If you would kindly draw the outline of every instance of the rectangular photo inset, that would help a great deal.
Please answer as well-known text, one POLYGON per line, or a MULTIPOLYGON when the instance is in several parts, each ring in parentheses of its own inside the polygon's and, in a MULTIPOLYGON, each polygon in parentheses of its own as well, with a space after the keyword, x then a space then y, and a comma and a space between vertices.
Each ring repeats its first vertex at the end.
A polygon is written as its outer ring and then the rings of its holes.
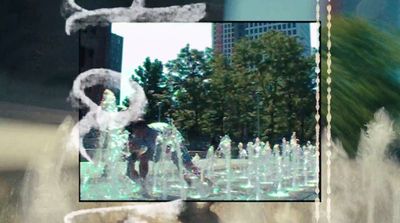
POLYGON ((321 149, 315 146, 316 134, 315 105, 317 92, 315 54, 320 50, 318 24, 314 22, 233 22, 229 23, 113 23, 112 27, 80 32, 80 61, 81 71, 96 67, 105 67, 121 73, 119 89, 96 86, 86 90, 86 94, 106 112, 117 112, 131 109, 130 100, 135 95, 130 86, 131 82, 139 83, 145 94, 148 102, 141 118, 130 123, 123 129, 92 129, 83 141, 92 162, 80 157, 80 201, 145 201, 182 199, 189 201, 313 201, 320 195, 315 193, 315 189, 320 186, 320 177, 315 170, 320 164, 315 153, 321 149))

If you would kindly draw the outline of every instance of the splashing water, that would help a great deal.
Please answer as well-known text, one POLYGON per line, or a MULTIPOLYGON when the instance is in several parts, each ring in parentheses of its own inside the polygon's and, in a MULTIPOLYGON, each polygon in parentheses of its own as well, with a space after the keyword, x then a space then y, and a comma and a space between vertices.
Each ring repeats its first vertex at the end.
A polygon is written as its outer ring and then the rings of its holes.
POLYGON ((68 198, 67 189, 68 182, 73 182, 64 170, 64 161, 69 158, 70 154, 65 150, 66 140, 68 140, 68 133, 70 132, 74 122, 71 117, 67 117, 59 127, 56 133, 56 141, 51 142, 44 146, 41 152, 31 160, 26 171, 20 196, 21 196, 21 213, 23 222, 59 222, 63 215, 71 211, 71 202, 68 198))
MULTIPOLYGON (((109 128, 100 132, 94 151, 93 163, 86 164, 81 170, 81 198, 85 200, 89 199, 93 200, 110 199, 124 199, 124 195, 140 189, 139 185, 137 185, 126 176, 125 171, 127 166, 127 162, 122 162, 128 142, 129 132, 126 130, 118 128, 109 128), (100 181, 90 185, 90 181, 100 179, 100 181), (111 193, 114 197, 110 197, 111 193)), ((103 92, 103 97, 100 106, 107 114, 118 113, 115 94, 111 91, 107 89, 103 92)))
POLYGON ((225 191, 227 200, 231 200, 232 198, 232 181, 231 154, 231 138, 230 140, 229 136, 224 136, 221 141, 219 146, 221 149, 223 153, 225 160, 225 164, 226 182, 227 180, 225 191))
MULTIPOLYGON (((196 200, 200 199, 211 200, 274 200, 278 199, 299 200, 312 200, 315 196, 313 191, 317 184, 311 181, 318 182, 318 178, 310 174, 317 164, 313 162, 301 163, 309 160, 315 161, 315 154, 312 149, 304 149, 304 153, 300 153, 300 146, 296 144, 284 148, 287 158, 277 154, 273 157, 271 151, 267 152, 268 146, 256 139, 256 143, 247 143, 248 159, 232 159, 231 151, 232 147, 229 136, 222 137, 218 150, 222 155, 222 159, 215 158, 213 147, 209 149, 206 159, 201 159, 195 163, 206 168, 201 171, 200 176, 196 176, 184 169, 183 157, 189 154, 182 154, 183 139, 178 130, 172 125, 164 123, 153 123, 148 126, 159 133, 156 140, 156 151, 150 165, 149 175, 142 184, 145 193, 139 190, 129 190, 129 188, 137 188, 138 185, 129 184, 123 180, 111 180, 88 170, 95 169, 91 163, 81 163, 82 173, 84 180, 82 184, 83 189, 81 195, 86 200, 121 200, 141 200, 156 199, 167 200, 173 198, 196 200), (118 191, 105 190, 102 194, 99 188, 126 188, 118 191), (211 185, 204 181, 205 177, 212 180, 211 185), (303 185, 293 185, 298 180, 302 180, 303 185), (276 165, 271 165, 269 161, 275 159, 276 165), (185 181, 186 176, 190 178, 190 184, 185 181), (285 159, 285 166, 280 162, 285 159), (290 153, 293 158, 289 159, 290 153), (284 173, 283 169, 288 169, 284 173), (300 167, 303 171, 299 172, 300 167)), ((108 174, 112 176, 123 173, 126 167, 121 160, 113 160, 113 167, 108 174)), ((113 147, 109 152, 118 154, 121 148, 113 147)), ((101 161, 101 167, 106 166, 106 161, 101 161)))
MULTIPOLYGON (((400 179, 399 166, 384 155, 388 145, 397 136, 393 130, 392 122, 384 111, 380 109, 371 123, 367 125, 368 129, 362 133, 359 148, 359 156, 354 160, 347 157, 339 142, 334 145, 332 161, 332 223, 342 223, 387 222, 392 223, 400 221, 400 203, 399 198, 400 179)), ((67 119, 60 127, 57 135, 61 141, 45 147, 43 153, 47 151, 46 155, 32 162, 25 177, 24 189, 21 194, 22 202, 23 218, 25 222, 61 222, 62 216, 77 205, 66 196, 67 191, 64 187, 72 182, 63 177, 63 161, 68 154, 63 154, 62 146, 66 143, 62 139, 67 136, 72 126, 72 121, 67 119), (48 149, 53 146, 59 150, 52 151, 48 149), (49 160, 47 155, 52 156, 49 160)), ((315 213, 315 204, 311 203, 214 203, 211 208, 218 216, 221 223, 237 223, 246 221, 257 222, 279 223, 292 222, 295 218, 297 222, 314 222, 315 213)), ((326 222, 326 182, 322 181, 322 202, 320 206, 320 222, 326 222)), ((96 215, 96 219, 103 218, 114 212, 112 207, 103 209, 105 214, 101 215, 96 215)), ((128 210, 121 215, 126 216, 131 213, 131 220, 135 218, 135 213, 128 210)), ((326 159, 323 155, 323 162, 322 175, 326 170, 326 159)), ((148 208, 148 212, 156 211, 157 209, 148 208)))
MULTIPOLYGON (((331 218, 331 223, 353 223, 382 222, 389 223, 400 222, 400 176, 399 165, 395 163, 386 156, 387 147, 395 137, 399 137, 393 130, 393 123, 385 111, 381 109, 375 114, 374 119, 367 126, 367 131, 363 131, 358 149, 359 153, 356 159, 351 159, 347 156, 339 141, 334 144, 332 153, 331 180, 332 191, 331 218)), ((270 223, 315 222, 316 210, 315 203, 266 203, 254 204, 216 203, 212 208, 218 215, 223 223, 253 222, 257 223, 266 222, 270 223)), ((322 201, 319 207, 319 222, 323 223, 327 222, 326 183, 326 156, 322 155, 322 201)), ((322 142, 322 152, 327 151, 326 143, 322 142)))
POLYGON ((345 157, 339 144, 335 149, 337 155, 332 162, 333 193, 339 193, 334 197, 333 204, 333 211, 339 210, 340 215, 333 215, 333 221, 338 222, 400 222, 400 174, 399 167, 385 155, 390 143, 398 136, 394 131, 393 122, 383 108, 374 115, 374 120, 367 125, 367 130, 362 132, 358 149, 358 155, 356 159, 349 162, 345 157), (341 179, 340 181, 334 179, 341 179))
POLYGON ((166 222, 179 223, 178 216, 184 209, 184 203, 181 201, 176 201, 165 203, 144 205, 143 203, 139 204, 126 203, 124 206, 87 209, 72 211, 83 206, 101 206, 108 205, 112 206, 116 204, 94 203, 90 205, 83 204, 78 202, 78 165, 77 154, 75 150, 69 150, 65 148, 75 121, 68 116, 59 127, 55 134, 55 140, 50 142, 45 145, 39 155, 34 157, 27 168, 20 194, 19 211, 21 222, 38 222, 61 223, 69 223, 88 222, 86 223, 98 222, 100 218, 106 222, 140 222, 157 223, 166 222))

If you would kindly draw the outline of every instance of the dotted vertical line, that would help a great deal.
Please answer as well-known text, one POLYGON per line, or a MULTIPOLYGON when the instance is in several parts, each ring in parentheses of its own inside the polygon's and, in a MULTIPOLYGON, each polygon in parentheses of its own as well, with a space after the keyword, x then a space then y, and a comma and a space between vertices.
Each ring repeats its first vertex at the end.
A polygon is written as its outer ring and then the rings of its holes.
MULTIPOLYGON (((316 175, 318 179, 315 190, 316 195, 315 204, 315 222, 318 223, 320 218, 320 201, 319 196, 320 192, 319 185, 319 176, 320 150, 319 152, 320 144, 320 127, 319 123, 320 119, 320 60, 320 51, 318 51, 315 56, 316 70, 315 68, 316 76, 316 103, 315 107, 316 111, 315 117, 316 121, 315 132, 316 130, 316 144, 315 142, 316 149, 316 153, 315 160, 316 158, 316 163, 315 167, 316 175)), ((321 33, 319 33, 320 27, 320 1, 316 0, 316 17, 317 25, 316 29, 318 30, 319 35, 321 35, 321 33)), ((318 43, 320 40, 320 38, 318 38, 318 43)), ((320 43, 317 45, 320 46, 320 43)))
POLYGON ((326 153, 327 159, 327 197, 327 204, 326 208, 327 222, 330 223, 331 221, 331 196, 330 198, 331 192, 331 153, 332 148, 331 129, 331 118, 332 120, 331 111, 331 85, 332 81, 331 74, 332 73, 331 66, 332 61, 331 60, 331 26, 332 28, 331 19, 331 12, 332 8, 331 4, 331 0, 328 0, 327 9, 327 118, 327 149, 326 153))

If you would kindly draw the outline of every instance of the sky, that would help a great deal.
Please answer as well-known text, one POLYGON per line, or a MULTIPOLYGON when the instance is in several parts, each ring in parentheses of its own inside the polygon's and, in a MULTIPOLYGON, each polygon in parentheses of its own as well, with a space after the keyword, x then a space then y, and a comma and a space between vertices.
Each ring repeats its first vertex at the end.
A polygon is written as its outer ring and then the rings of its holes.
MULTIPOLYGON (((121 91, 121 101, 130 91, 127 83, 129 78, 137 67, 142 65, 146 57, 150 57, 152 60, 157 59, 161 61, 165 64, 170 60, 175 59, 180 50, 188 43, 194 49, 203 50, 208 47, 212 47, 212 23, 112 23, 112 32, 123 37, 124 41, 123 45, 121 91)), ((317 24, 311 24, 311 47, 318 48, 318 35, 317 24)))
POLYGON ((310 36, 311 48, 314 48, 319 49, 319 28, 318 23, 310 23, 310 36))

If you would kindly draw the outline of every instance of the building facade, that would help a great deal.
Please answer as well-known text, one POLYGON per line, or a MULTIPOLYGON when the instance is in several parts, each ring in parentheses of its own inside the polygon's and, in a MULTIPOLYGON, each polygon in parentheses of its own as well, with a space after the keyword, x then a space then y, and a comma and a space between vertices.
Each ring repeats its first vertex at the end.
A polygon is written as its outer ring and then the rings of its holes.
POLYGON ((269 31, 273 30, 282 32, 290 36, 296 36, 304 46, 306 55, 311 55, 310 24, 308 23, 288 23, 266 22, 254 22, 250 23, 219 23, 213 24, 213 47, 216 53, 221 53, 229 58, 232 54, 234 45, 240 38, 246 37, 252 39, 256 39, 263 34, 269 31))
POLYGON ((122 63, 123 43, 123 37, 120 36, 113 33, 111 33, 109 55, 109 61, 108 59, 109 64, 109 68, 116 71, 121 72, 122 67, 122 63))
MULTIPOLYGON (((111 27, 90 27, 80 32, 79 39, 79 73, 95 68, 105 68, 120 72, 121 72, 122 66, 123 38, 111 32, 111 27)), ((88 97, 92 99, 95 103, 100 104, 106 86, 100 85, 96 85, 86 89, 85 92, 88 97)), ((113 91, 118 101, 119 101, 120 93, 119 89, 109 89, 113 91)), ((86 108, 82 108, 79 112, 80 117, 83 117, 86 113, 86 108)))

